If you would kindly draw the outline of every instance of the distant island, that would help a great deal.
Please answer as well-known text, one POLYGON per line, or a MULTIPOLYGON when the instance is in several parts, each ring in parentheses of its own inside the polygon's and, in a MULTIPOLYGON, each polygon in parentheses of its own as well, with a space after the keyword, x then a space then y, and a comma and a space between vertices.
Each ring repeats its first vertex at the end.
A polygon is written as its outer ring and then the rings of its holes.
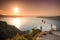
POLYGON ((0 18, 3 17, 31 17, 42 18, 46 18, 56 20, 60 21, 60 16, 25 16, 13 15, 4 15, 0 14, 0 18))
POLYGON ((4 15, 0 14, 0 17, 32 17, 43 18, 50 18, 54 17, 59 18, 60 16, 27 16, 15 15, 4 15))

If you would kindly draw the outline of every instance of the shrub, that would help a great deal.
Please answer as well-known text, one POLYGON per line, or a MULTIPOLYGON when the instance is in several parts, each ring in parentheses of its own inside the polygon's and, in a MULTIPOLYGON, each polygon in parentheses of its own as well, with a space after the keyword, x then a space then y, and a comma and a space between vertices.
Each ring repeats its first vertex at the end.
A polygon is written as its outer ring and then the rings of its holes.
POLYGON ((46 35, 47 34, 46 30, 44 33, 43 31, 43 35, 46 35))
POLYGON ((28 40, 23 36, 19 36, 15 39, 18 40, 28 40))

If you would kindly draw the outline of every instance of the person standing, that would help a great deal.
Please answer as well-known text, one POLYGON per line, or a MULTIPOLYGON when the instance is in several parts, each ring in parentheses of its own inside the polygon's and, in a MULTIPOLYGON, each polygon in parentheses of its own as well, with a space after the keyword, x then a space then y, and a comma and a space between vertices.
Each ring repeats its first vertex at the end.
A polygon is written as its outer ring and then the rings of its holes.
POLYGON ((42 33, 42 25, 40 28, 40 29, 42 33))
POLYGON ((40 26, 40 30, 43 31, 45 30, 45 20, 42 20, 42 25, 40 26))

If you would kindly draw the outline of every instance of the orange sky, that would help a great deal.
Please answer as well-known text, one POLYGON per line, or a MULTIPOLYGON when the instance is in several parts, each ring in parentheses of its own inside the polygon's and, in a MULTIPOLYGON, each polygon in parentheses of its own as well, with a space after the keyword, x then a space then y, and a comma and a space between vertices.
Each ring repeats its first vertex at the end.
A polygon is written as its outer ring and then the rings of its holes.
POLYGON ((58 6, 60 6, 58 1, 18 1, 20 0, 16 1, 11 1, 13 0, 9 1, 4 1, 0 0, 0 14, 7 15, 16 15, 13 11, 14 6, 15 7, 18 7, 19 9, 19 13, 17 13, 17 15, 28 16, 60 16, 60 7, 58 6))

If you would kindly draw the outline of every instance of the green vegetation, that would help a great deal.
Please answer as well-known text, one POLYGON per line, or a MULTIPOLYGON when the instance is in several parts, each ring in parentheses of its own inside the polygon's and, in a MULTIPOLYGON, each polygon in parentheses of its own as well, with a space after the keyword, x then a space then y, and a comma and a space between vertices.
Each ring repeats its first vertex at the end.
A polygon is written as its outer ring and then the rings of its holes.
MULTIPOLYGON (((39 29, 35 29, 31 31, 33 32, 31 33, 27 32, 29 31, 25 31, 23 33, 25 32, 25 34, 19 35, 19 33, 15 34, 17 35, 9 39, 12 40, 36 40, 36 37, 35 36, 41 31, 39 29), (33 37, 33 35, 34 35, 34 36, 33 37)), ((10 38, 6 39, 6 40, 10 40, 8 39, 10 38)))
POLYGON ((29 30, 23 31, 18 30, 15 26, 10 25, 3 21, 0 21, 0 39, 3 40, 36 40, 36 37, 39 37, 37 36, 41 37, 43 35, 47 35, 45 34, 49 33, 52 34, 52 30, 51 30, 48 32, 47 31, 43 32, 42 32, 38 29, 32 29, 32 30, 31 34, 29 30))
POLYGON ((32 29, 32 36, 35 36, 37 33, 42 32, 38 29, 32 29))
POLYGON ((25 31, 21 31, 16 28, 15 26, 7 24, 5 21, 0 21, 0 39, 2 40, 6 40, 4 39, 9 40, 33 40, 35 35, 40 32, 42 32, 38 29, 32 29, 32 33, 31 34, 29 30, 25 31))
POLYGON ((7 38, 11 38, 17 34, 17 33, 22 34, 19 32, 22 32, 15 27, 16 26, 9 25, 5 22, 4 21, 0 21, 0 39, 3 40, 7 38))

